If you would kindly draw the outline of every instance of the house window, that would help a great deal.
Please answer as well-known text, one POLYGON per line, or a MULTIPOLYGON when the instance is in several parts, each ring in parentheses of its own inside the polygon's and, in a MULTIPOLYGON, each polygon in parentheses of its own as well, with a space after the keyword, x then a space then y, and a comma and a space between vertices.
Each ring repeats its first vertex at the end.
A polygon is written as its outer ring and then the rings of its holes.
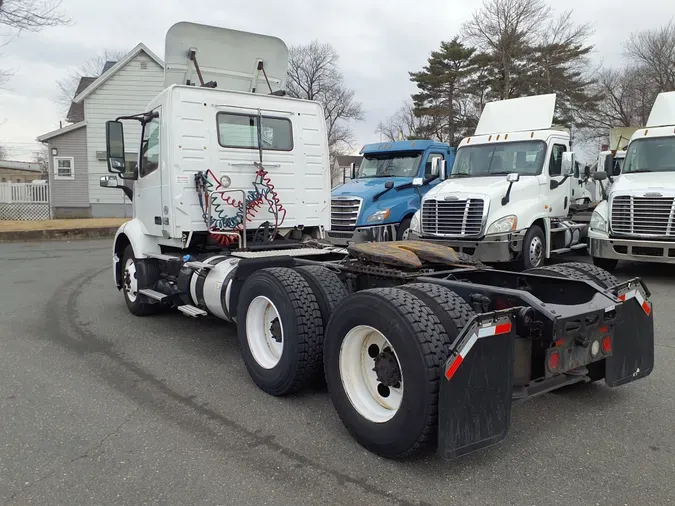
MULTIPOLYGON (((218 143, 223 147, 230 148, 258 149, 258 115, 227 113, 221 112, 217 114, 218 143)), ((261 132, 262 148, 266 150, 293 151, 293 143, 291 121, 286 118, 278 118, 262 116, 261 132)))
POLYGON ((54 165, 55 169, 54 178, 57 180, 74 180, 74 159, 71 157, 54 157, 54 165))
POLYGON ((3 182, 3 183, 7 181, 6 177, 2 177, 1 182, 3 182))

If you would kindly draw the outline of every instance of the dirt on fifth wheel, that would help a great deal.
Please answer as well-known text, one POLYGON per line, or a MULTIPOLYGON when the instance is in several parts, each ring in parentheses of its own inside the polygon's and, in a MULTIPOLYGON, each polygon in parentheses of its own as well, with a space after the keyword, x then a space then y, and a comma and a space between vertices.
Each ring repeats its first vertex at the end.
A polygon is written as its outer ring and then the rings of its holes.
POLYGON ((105 237, 114 235, 120 225, 129 220, 117 218, 94 218, 90 219, 66 219, 35 221, 10 221, 0 220, 0 242, 53 240, 65 240, 85 238, 105 237))

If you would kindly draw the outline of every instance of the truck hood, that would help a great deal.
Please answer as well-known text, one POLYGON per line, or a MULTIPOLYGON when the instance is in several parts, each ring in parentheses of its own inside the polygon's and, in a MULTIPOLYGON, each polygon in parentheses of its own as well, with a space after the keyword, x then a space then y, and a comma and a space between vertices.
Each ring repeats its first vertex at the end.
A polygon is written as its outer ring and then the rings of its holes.
MULTIPOLYGON (((504 196, 509 185, 506 180, 506 176, 500 175, 498 176, 448 179, 443 182, 428 192, 425 198, 430 198, 458 193, 459 194, 464 194, 485 195, 491 198, 500 197, 504 196)), ((514 183, 511 194, 515 196, 519 189, 527 185, 528 179, 532 179, 536 182, 535 178, 527 178, 523 177, 519 182, 514 183)))
POLYGON ((617 177, 611 187, 611 192, 632 193, 647 190, 675 191, 675 172, 648 172, 646 173, 624 173, 617 177))
MULTIPOLYGON (((331 194, 332 197, 345 196, 351 196, 360 197, 367 201, 371 201, 375 195, 385 190, 385 184, 390 181, 394 182, 394 188, 407 183, 411 182, 411 178, 403 177, 380 177, 378 178, 366 178, 351 180, 334 188, 331 194)), ((391 192, 395 192, 392 188, 391 192)))

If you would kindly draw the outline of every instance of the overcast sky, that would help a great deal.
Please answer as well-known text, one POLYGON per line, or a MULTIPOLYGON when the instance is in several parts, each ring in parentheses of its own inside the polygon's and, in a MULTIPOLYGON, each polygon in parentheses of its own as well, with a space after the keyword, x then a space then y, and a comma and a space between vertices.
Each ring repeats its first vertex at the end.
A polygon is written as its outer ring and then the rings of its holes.
MULTIPOLYGON (((0 49, 0 68, 16 70, 16 74, 0 93, 0 144, 7 146, 14 159, 27 159, 39 145, 34 141, 37 136, 57 128, 63 118, 53 100, 59 90, 55 82, 83 61, 107 49, 131 49, 141 41, 163 58, 164 35, 170 26, 179 21, 190 21, 278 36, 289 45, 309 42, 313 39, 329 42, 338 50, 347 84, 353 88, 366 113, 365 120, 353 125, 358 144, 380 140, 374 131, 378 122, 395 111, 414 89, 409 80, 408 71, 419 70, 425 63, 430 51, 437 48, 441 40, 451 39, 480 2, 453 0, 378 0, 258 0, 254 2, 242 0, 118 0, 111 2, 84 0, 64 0, 63 9, 73 21, 72 26, 46 29, 38 34, 25 33, 0 49)), ((675 15, 675 2, 670 0, 568 0, 554 5, 573 9, 575 21, 594 22, 595 59, 611 66, 622 65, 621 43, 632 31, 659 26, 675 15)))

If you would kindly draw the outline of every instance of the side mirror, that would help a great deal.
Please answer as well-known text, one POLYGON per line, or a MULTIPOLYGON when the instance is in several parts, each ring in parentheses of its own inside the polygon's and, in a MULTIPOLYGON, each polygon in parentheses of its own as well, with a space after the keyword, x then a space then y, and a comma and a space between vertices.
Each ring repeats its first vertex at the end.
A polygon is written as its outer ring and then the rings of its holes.
POLYGON ((101 187, 112 188, 117 188, 118 186, 117 176, 101 176, 100 179, 100 183, 99 183, 101 187))
POLYGON ((356 173, 356 166, 354 162, 350 163, 350 179, 355 179, 356 173))
POLYGON ((121 122, 117 121, 106 121, 106 152, 109 172, 121 174, 125 172, 126 168, 124 138, 123 126, 121 122))
POLYGON ((519 181, 520 177, 521 176, 517 173, 509 173, 506 178, 507 182, 514 183, 519 181))
POLYGON ((436 159, 438 166, 438 175, 440 180, 442 181, 446 179, 447 177, 447 173, 446 160, 442 159, 436 159))
POLYGON ((612 174, 614 170, 614 156, 611 154, 607 154, 604 160, 604 172, 607 174, 612 174))
POLYGON ((593 179, 597 181, 601 181, 609 179, 608 178, 608 176, 606 172, 604 171, 597 171, 593 173, 593 179))
POLYGON ((431 176, 438 176, 439 174, 439 158, 433 158, 431 162, 431 176))
POLYGON ((586 178, 590 178, 590 174, 591 174, 590 170, 590 166, 589 165, 585 165, 584 170, 584 177, 586 178))
POLYGON ((574 172, 574 167, 575 157, 573 152, 564 152, 562 155, 561 170, 562 176, 572 176, 574 172))
POLYGON ((415 177, 417 178, 413 178, 412 183, 413 187, 419 187, 423 185, 424 183, 424 178, 420 177, 415 177))

